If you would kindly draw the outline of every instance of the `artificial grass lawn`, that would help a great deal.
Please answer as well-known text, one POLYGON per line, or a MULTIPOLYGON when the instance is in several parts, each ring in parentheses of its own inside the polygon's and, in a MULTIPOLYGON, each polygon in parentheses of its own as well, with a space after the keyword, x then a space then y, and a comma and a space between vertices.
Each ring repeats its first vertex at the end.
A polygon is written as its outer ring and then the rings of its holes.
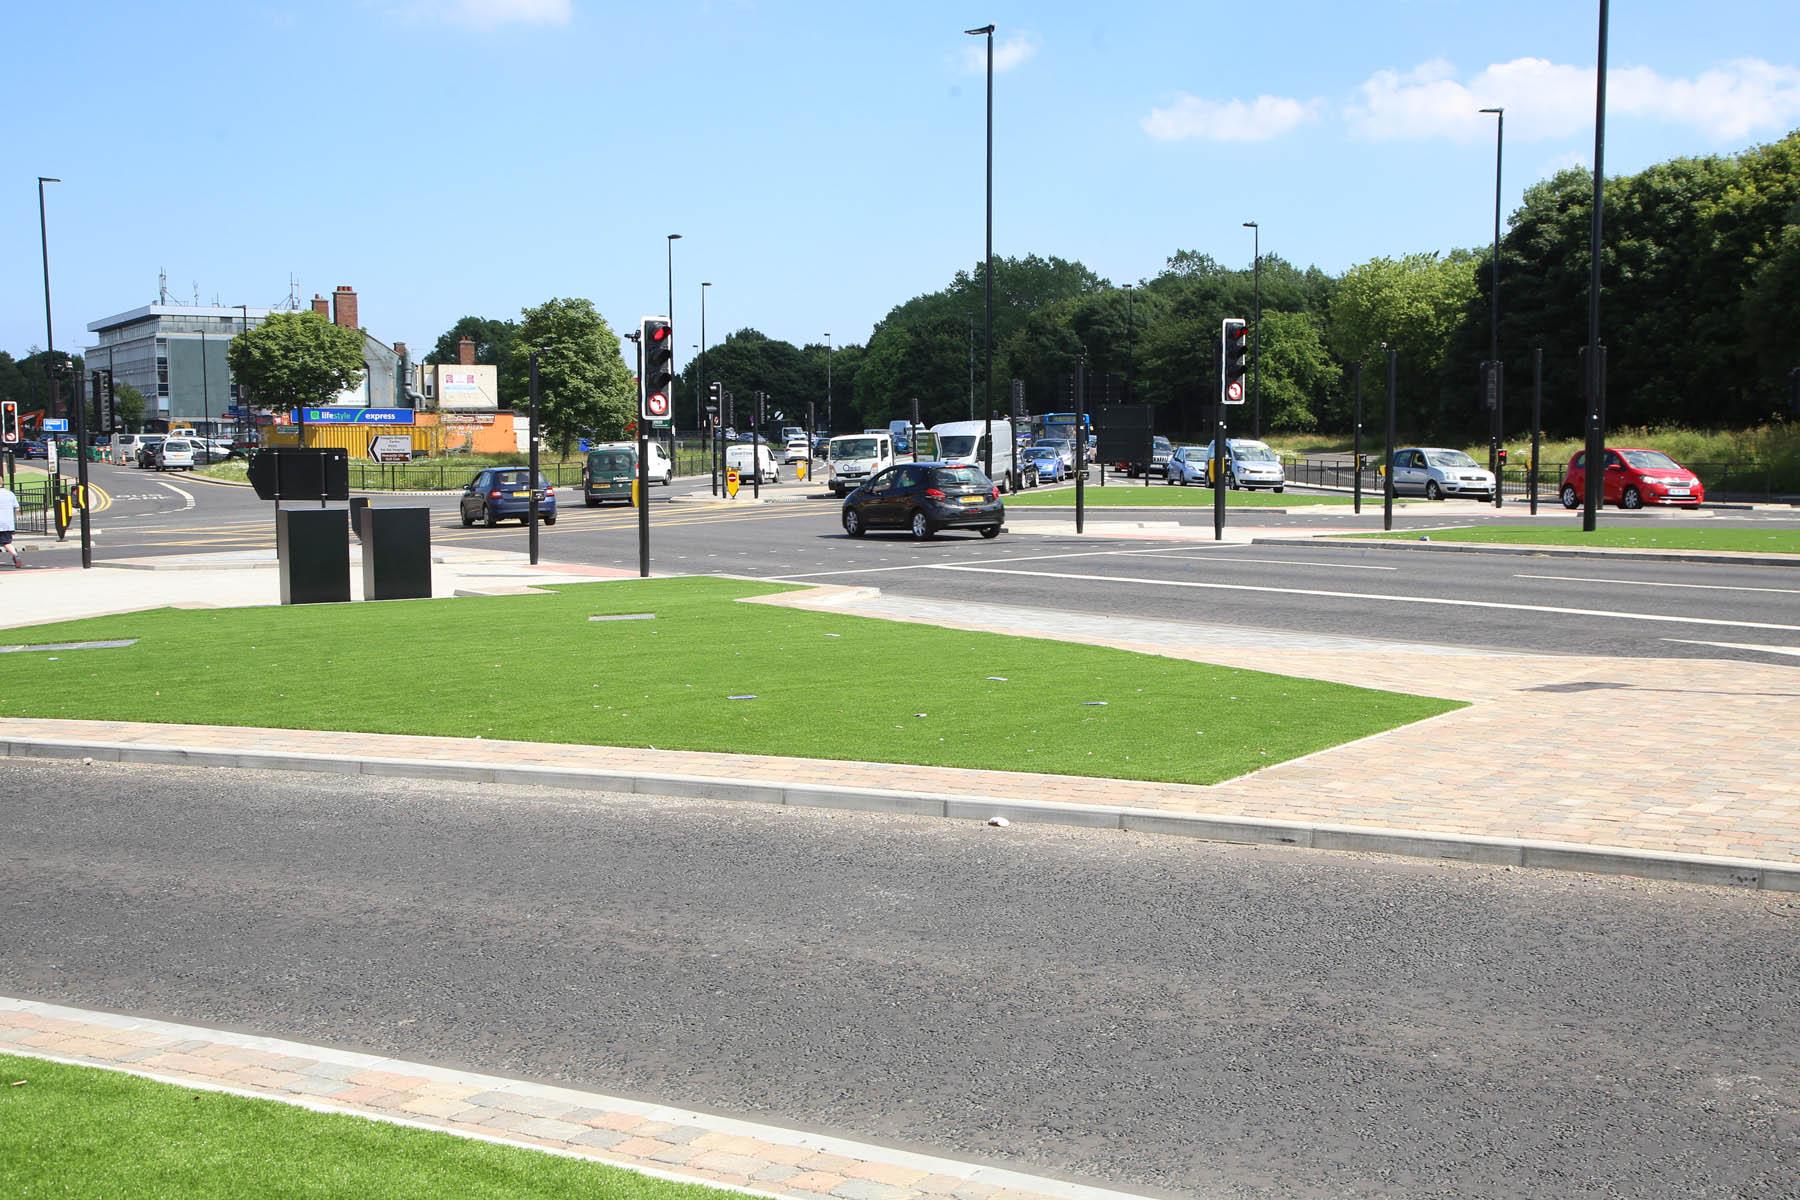
POLYGON ((0 1054, 0 1177, 11 1197, 183 1198, 305 1197, 529 1200, 538 1197, 601 1197, 607 1200, 725 1200, 731 1194, 697 1185, 669 1183, 611 1166, 344 1115, 319 1113, 275 1101, 250 1099, 156 1082, 125 1073, 0 1054))
POLYGON ((132 648, 0 654, 0 715, 426 734, 840 759, 1209 783, 1461 706, 1453 702, 1207 665, 1118 650, 740 603, 736 599, 791 590, 783 585, 693 577, 565 585, 543 595, 219 610, 158 610, 7 631, 14 644, 139 638, 132 648), (590 614, 650 613, 655 620, 589 621, 590 614))
POLYGON ((1417 540, 1422 536, 1439 541, 1674 550, 1700 550, 1800 554, 1800 529, 1760 529, 1752 527, 1710 528, 1681 527, 1664 529, 1606 526, 1586 534, 1578 528, 1498 525, 1464 527, 1442 530, 1356 534, 1347 536, 1395 540, 1417 540))
MULTIPOLYGON (((1121 480, 1102 487, 1091 483, 1084 487, 1084 505, 1092 507, 1212 507, 1214 491, 1209 487, 1168 485, 1159 480, 1146 487, 1141 480, 1121 480)), ((1227 490, 1227 507, 1294 507, 1314 505, 1346 505, 1352 502, 1350 496, 1227 490)), ((1074 488, 1058 488, 1050 491, 1038 490, 1009 495, 1005 499, 1006 507, 1074 507, 1074 488)))

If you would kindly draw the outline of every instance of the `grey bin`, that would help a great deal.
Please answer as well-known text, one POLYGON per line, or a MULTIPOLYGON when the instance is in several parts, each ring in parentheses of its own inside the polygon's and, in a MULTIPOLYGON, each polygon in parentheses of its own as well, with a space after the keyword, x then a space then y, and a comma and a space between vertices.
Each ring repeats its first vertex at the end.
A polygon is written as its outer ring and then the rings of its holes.
POLYGON ((403 508, 384 508, 364 507, 359 512, 364 600, 431 598, 432 592, 430 541, 430 509, 421 507, 403 508))
POLYGON ((351 598, 347 513, 342 509, 288 508, 277 512, 277 545, 281 604, 348 602, 351 598))

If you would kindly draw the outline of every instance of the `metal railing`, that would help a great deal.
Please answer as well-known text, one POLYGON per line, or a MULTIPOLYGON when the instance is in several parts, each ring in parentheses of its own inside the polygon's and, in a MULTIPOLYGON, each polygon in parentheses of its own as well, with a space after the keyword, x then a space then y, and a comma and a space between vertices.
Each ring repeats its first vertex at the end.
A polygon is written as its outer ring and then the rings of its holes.
MULTIPOLYGON (((1782 472, 1770 464, 1751 462, 1727 463, 1698 462, 1681 464, 1700 478, 1709 499, 1770 500, 1799 489, 1782 483, 1782 472)), ((1329 456, 1288 455, 1281 458, 1289 481, 1297 486, 1352 488, 1355 468, 1350 453, 1329 456)), ((1539 497, 1554 497, 1560 490, 1567 468, 1567 461, 1541 460, 1538 473, 1539 497)), ((1501 470, 1502 487, 1511 495, 1524 495, 1530 484, 1529 463, 1515 458, 1501 470)), ((1364 490, 1379 493, 1380 484, 1376 472, 1381 452, 1370 453, 1363 475, 1364 490)))

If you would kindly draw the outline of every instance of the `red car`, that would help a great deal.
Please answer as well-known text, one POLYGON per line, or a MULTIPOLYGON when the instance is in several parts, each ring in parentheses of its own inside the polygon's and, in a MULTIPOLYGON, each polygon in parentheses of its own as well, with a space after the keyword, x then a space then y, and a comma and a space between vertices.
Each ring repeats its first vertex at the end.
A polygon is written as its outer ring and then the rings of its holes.
MULTIPOLYGON (((1697 507, 1704 499, 1704 488, 1698 477, 1659 451, 1639 448, 1610 448, 1605 451, 1602 502, 1630 510, 1655 505, 1697 507)), ((1585 479, 1585 452, 1578 452, 1569 463, 1561 489, 1561 500, 1566 509, 1575 509, 1583 504, 1585 479)))

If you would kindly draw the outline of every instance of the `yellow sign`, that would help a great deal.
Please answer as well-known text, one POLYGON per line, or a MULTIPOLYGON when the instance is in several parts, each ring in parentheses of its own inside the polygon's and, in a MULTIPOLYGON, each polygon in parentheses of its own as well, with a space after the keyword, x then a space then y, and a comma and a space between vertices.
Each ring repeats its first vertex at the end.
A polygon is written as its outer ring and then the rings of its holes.
POLYGON ((808 478, 809 463, 804 460, 796 464, 796 479, 800 481, 804 481, 808 478))
POLYGON ((631 484, 631 505, 634 509, 639 506, 639 481, 634 478, 631 484))
POLYGON ((740 488, 740 472, 734 468, 728 468, 726 472, 725 486, 727 496, 734 499, 740 488))

